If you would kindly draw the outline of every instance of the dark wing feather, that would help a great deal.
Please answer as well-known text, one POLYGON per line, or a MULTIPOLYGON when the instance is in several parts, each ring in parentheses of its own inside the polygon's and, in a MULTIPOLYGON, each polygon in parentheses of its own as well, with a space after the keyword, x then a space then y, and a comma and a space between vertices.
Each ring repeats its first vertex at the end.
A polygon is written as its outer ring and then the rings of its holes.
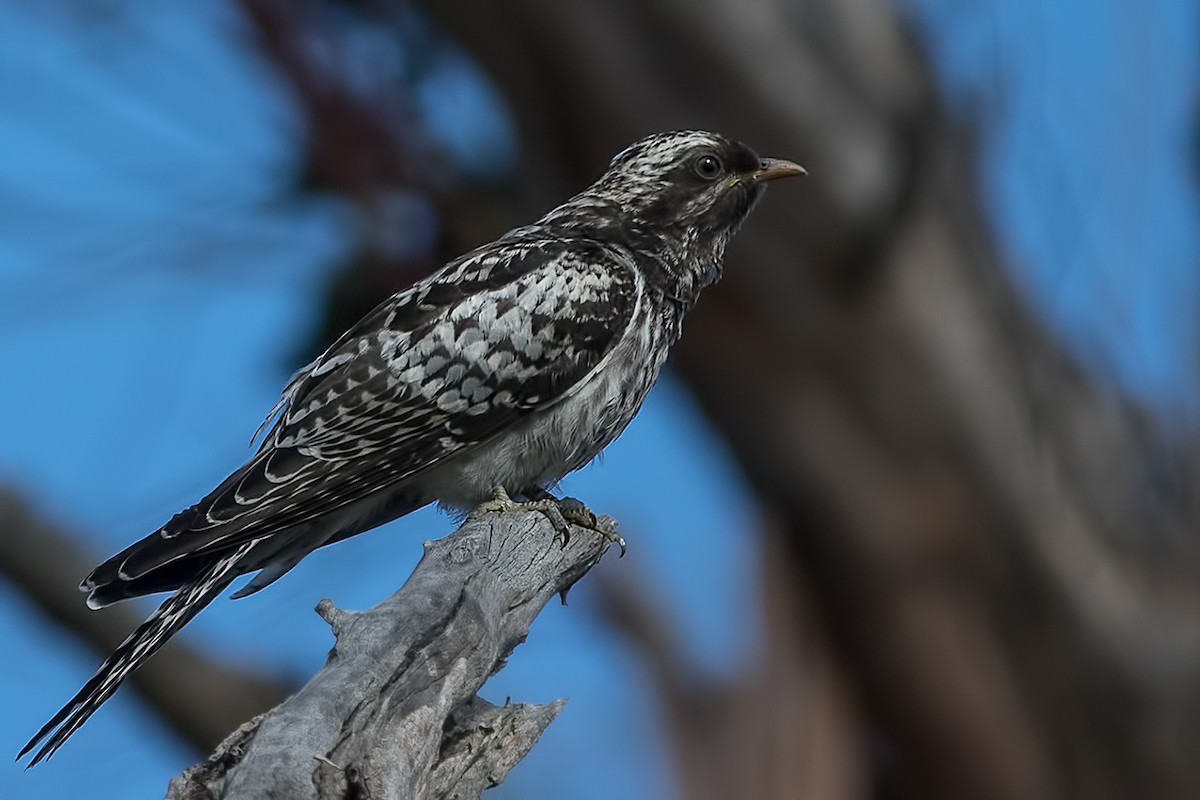
POLYGON ((98 568, 84 585, 91 589, 113 576, 130 581, 184 556, 223 550, 246 540, 283 532, 335 511, 485 442, 523 415, 556 403, 595 368, 623 333, 635 301, 633 269, 620 254, 588 240, 502 240, 466 256, 373 311, 288 385, 280 414, 256 456, 209 495, 159 531, 98 568))

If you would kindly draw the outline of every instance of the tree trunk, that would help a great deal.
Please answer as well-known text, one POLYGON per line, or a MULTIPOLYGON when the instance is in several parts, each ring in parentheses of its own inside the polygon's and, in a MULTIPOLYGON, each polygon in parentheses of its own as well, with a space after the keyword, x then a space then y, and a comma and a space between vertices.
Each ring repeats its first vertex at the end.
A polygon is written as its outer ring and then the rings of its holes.
POLYGON ((576 527, 565 547, 541 513, 488 514, 441 540, 426 543, 424 556, 402 589, 367 612, 342 611, 325 599, 316 607, 337 638, 325 666, 295 695, 233 733, 207 761, 189 769, 170 783, 167 800, 289 798, 370 798, 374 800, 433 800, 437 798, 478 798, 483 790, 496 785, 531 748, 565 703, 493 705, 475 695, 488 678, 502 668, 510 652, 527 637, 532 622, 551 597, 562 595, 601 559, 610 542, 591 531, 576 527))

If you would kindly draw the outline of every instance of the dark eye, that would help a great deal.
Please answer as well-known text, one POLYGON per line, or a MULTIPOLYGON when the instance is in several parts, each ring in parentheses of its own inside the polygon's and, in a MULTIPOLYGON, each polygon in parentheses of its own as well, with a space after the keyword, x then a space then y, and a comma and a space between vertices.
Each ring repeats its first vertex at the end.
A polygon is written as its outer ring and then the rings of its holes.
POLYGON ((723 171, 723 166, 720 160, 715 156, 711 154, 706 154, 698 157, 695 161, 693 167, 696 174, 703 179, 708 180, 712 180, 720 176, 723 171))

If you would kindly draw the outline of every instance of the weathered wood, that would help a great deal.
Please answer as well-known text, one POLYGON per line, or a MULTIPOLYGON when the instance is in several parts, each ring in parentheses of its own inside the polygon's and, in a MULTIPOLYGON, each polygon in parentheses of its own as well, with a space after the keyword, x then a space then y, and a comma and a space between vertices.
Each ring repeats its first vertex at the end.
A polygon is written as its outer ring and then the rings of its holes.
POLYGON ((502 781, 563 707, 563 699, 542 705, 514 704, 494 706, 475 694, 526 636, 534 619, 552 596, 565 592, 600 560, 609 543, 597 534, 577 527, 564 547, 542 514, 520 512, 490 515, 466 524, 445 539, 427 543, 424 557, 399 592, 366 612, 344 611, 323 599, 316 610, 330 625, 337 639, 326 664, 300 692, 232 734, 206 762, 193 766, 170 783, 167 800, 294 798, 405 798, 473 798, 502 781))

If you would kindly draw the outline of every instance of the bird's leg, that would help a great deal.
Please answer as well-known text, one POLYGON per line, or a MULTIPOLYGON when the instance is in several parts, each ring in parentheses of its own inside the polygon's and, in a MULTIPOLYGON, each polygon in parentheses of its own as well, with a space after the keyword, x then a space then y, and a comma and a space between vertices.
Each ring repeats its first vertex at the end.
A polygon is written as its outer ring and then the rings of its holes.
POLYGON ((569 543, 571 523, 598 533, 619 546, 623 557, 626 547, 625 540, 615 532, 615 524, 607 517, 598 517, 579 500, 572 498, 559 499, 539 487, 522 490, 521 495, 526 498, 525 502, 513 501, 501 485, 493 489, 491 498, 474 509, 468 517, 468 521, 474 521, 490 513, 501 513, 519 511, 535 511, 543 514, 554 528, 564 547, 569 543))

